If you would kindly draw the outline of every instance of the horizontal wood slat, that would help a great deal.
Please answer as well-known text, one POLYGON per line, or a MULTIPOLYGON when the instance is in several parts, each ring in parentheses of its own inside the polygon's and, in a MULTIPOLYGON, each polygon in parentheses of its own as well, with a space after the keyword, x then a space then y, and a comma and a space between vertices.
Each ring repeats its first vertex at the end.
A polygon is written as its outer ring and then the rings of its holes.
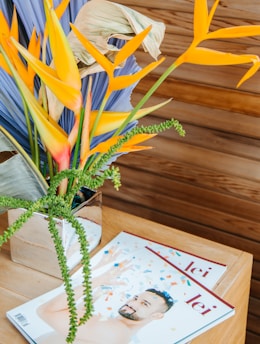
MULTIPOLYGON (((254 260, 253 267, 254 274, 256 279, 259 280, 260 280, 260 261, 258 261, 254 260)), ((260 308, 259 309, 260 311, 260 308)))
POLYGON ((250 303, 251 313, 255 316, 260 318, 260 300, 256 298, 251 298, 250 303))
MULTIPOLYGON (((240 135, 241 140, 243 136, 250 138, 255 138, 259 140, 260 117, 251 116, 248 114, 243 114, 236 112, 209 107, 198 104, 191 104, 176 100, 173 95, 173 100, 164 107, 156 111, 156 116, 162 120, 174 118, 178 119, 183 125, 186 130, 186 123, 205 128, 208 128, 232 133, 240 135)), ((170 98, 153 96, 145 106, 158 104, 170 98)), ((145 95, 137 92, 133 94, 132 99, 134 105, 145 95)), ((188 130, 186 134, 190 134, 188 130)))
POLYGON ((258 343, 259 339, 259 336, 255 333, 250 332, 252 331, 247 331, 246 340, 246 344, 253 344, 258 343))
POLYGON ((154 149, 146 151, 146 155, 153 158, 155 160, 166 159, 167 157, 171 161, 175 160, 185 162, 185 163, 192 162, 193 165, 211 170, 213 165, 216 172, 224 173, 251 180, 256 182, 260 182, 260 165, 258 161, 216 151, 212 155, 212 150, 202 147, 187 144, 184 138, 182 142, 175 140, 169 140, 161 136, 149 141, 153 143, 154 149))
MULTIPOLYGON (((222 17, 238 18, 239 19, 259 20, 259 16, 260 12, 258 0, 251 0, 250 2, 246 2, 243 0, 224 0, 220 2, 216 14, 222 17)), ((148 8, 152 10, 153 8, 160 9, 164 9, 176 11, 181 11, 191 13, 193 12, 193 7, 194 1, 190 0, 170 0, 162 4, 156 0, 150 0, 146 5, 145 1, 140 4, 140 0, 116 0, 113 2, 117 2, 123 4, 132 8, 138 7, 140 11, 148 8)), ((209 9, 213 4, 215 0, 208 0, 209 9)))
MULTIPOLYGON (((145 171, 141 171, 129 169, 127 165, 120 165, 119 164, 123 180, 123 184, 122 188, 130 190, 125 197, 130 197, 134 192, 134 200, 137 194, 140 197, 145 197, 145 203, 149 206, 154 205, 153 198, 150 198, 150 194, 155 194, 160 203, 158 206, 162 206, 161 203, 163 197, 176 199, 192 203, 196 207, 203 206, 215 211, 225 212, 228 206, 229 208, 229 214, 240 217, 244 210, 245 223, 252 221, 254 224, 254 229, 251 231, 248 227, 250 234, 246 231, 246 236, 252 234, 253 238, 260 240, 260 230, 258 222, 259 218, 257 212, 260 210, 259 203, 253 203, 244 199, 238 199, 235 207, 229 206, 236 201, 236 198, 225 193, 222 193, 207 189, 197 186, 192 183, 188 184, 171 179, 148 173, 145 171), (145 196, 141 195, 144 193, 145 196)), ((244 228, 241 222, 241 226, 245 231, 245 226, 244 228)), ((116 190, 113 194, 118 194, 116 190)), ((236 229, 230 229, 236 232, 236 229)))
MULTIPOLYGON (((173 132, 173 130, 167 131, 159 135, 168 139, 173 139, 179 142, 183 142, 184 141, 195 146, 200 146, 212 150, 234 155, 254 160, 260 162, 259 149, 260 151, 260 141, 257 139, 246 138, 239 135, 235 135, 232 130, 228 131, 221 131, 188 124, 182 124, 186 132, 185 140, 181 137, 173 132)), ((144 118, 140 120, 140 124, 147 126, 153 124, 159 124, 163 120, 159 117, 150 116, 144 118)), ((158 140, 156 138, 148 142, 152 144, 158 140)), ((259 122, 260 125, 260 119, 259 122)))
MULTIPOLYGON (((190 221, 201 223, 209 227, 216 228, 221 228, 221 230, 254 240, 259 241, 260 225, 257 221, 253 221, 239 216, 239 204, 236 208, 237 215, 233 215, 230 208, 230 212, 224 212, 225 206, 231 208, 230 202, 225 204, 223 196, 223 205, 218 199, 214 204, 214 194, 212 199, 208 198, 206 191, 199 188, 186 187, 185 191, 181 192, 182 184, 168 182, 167 190, 170 194, 166 194, 161 191, 164 185, 162 178, 153 178, 153 175, 149 180, 147 174, 143 179, 143 175, 135 172, 138 180, 132 178, 129 181, 129 174, 124 169, 123 173, 125 177, 124 182, 123 195, 119 197, 124 201, 129 202, 134 202, 137 204, 144 204, 149 208, 153 209, 155 208, 162 213, 167 213, 184 219, 188 216, 190 221), (200 195, 204 197, 203 201, 200 195), (209 202, 212 202, 211 207, 209 202)), ((112 189, 109 195, 116 197, 117 192, 112 189)), ((260 261, 260 253, 257 249, 254 253, 260 261)), ((242 202, 242 207, 246 203, 242 202)))
MULTIPOLYGON (((190 104, 195 104, 215 108, 238 113, 247 114, 258 117, 260 116, 260 99, 259 94, 243 92, 239 90, 231 89, 226 89, 214 86, 199 84, 195 84, 178 79, 169 78, 164 83, 156 92, 157 96, 170 98, 190 104)), ((154 75, 150 75, 149 77, 143 80, 137 85, 136 90, 139 92, 144 92, 148 91, 158 78, 154 75)))
MULTIPOLYGON (((260 191, 258 187, 259 186, 258 182, 253 182, 249 180, 212 170, 191 164, 182 161, 162 159, 157 159, 156 162, 160 167, 160 172, 166 177, 202 187, 209 189, 213 189, 216 191, 227 193, 235 196, 248 199, 252 201, 260 201, 260 191)), ((154 172, 154 163, 152 156, 147 156, 147 154, 139 153, 138 155, 128 154, 127 159, 119 158, 120 165, 124 165, 128 166, 131 165, 131 168, 135 168, 152 173, 154 172)))
POLYGON ((248 319, 248 329, 254 333, 257 333, 259 329, 259 317, 255 316, 251 314, 249 314, 248 319))
MULTIPOLYGON (((198 223, 190 221, 186 218, 181 218, 158 211, 156 208, 148 208, 143 205, 131 203, 126 201, 121 198, 114 197, 109 194, 107 190, 104 190, 104 204, 120 210, 146 218, 159 222, 168 226, 175 227, 192 234, 199 236, 231 246, 248 251, 252 251, 257 252, 259 246, 257 242, 242 238, 238 236, 219 230, 205 226, 201 223, 198 223)), ((254 289, 258 289, 256 285, 254 285, 254 289)), ((122 228, 124 226, 122 223, 122 228)))

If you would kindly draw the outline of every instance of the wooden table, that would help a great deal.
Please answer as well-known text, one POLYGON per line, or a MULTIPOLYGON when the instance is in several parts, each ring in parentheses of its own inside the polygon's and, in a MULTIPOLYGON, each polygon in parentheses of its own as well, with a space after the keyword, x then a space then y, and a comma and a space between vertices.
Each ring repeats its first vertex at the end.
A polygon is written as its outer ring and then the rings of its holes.
MULTIPOLYGON (((252 255, 248 253, 191 235, 175 229, 168 227, 106 207, 103 207, 103 235, 101 244, 98 249, 103 246, 117 234, 122 230, 125 230, 158 241, 221 263, 227 264, 227 270, 217 285, 214 290, 217 294, 235 307, 236 311, 235 315, 192 341, 192 344, 200 343, 203 344, 245 344, 245 337, 248 305, 252 263, 252 255)), ((18 331, 9 322, 5 316, 6 311, 52 289, 61 284, 61 280, 22 266, 11 261, 9 251, 9 245, 4 245, 0 253, 0 344, 21 344, 27 343, 18 331)), ((6 226, 6 216, 0 216, 0 230, 6 226)))

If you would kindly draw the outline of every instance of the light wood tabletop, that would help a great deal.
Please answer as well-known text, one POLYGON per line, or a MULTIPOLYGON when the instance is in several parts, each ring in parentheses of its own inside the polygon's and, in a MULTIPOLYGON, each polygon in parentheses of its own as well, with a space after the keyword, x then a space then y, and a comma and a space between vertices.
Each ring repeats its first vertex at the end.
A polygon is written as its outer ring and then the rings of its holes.
MULTIPOLYGON (((252 264, 252 255, 248 253, 201 238, 186 233, 175 229, 106 207, 103 207, 103 229, 102 242, 95 251, 99 250, 103 246, 122 230, 130 232, 191 253, 227 265, 227 270, 218 282, 214 289, 215 293, 235 307, 235 315, 193 340, 192 344, 245 344, 245 339, 248 305, 252 264)), ((7 319, 5 315, 6 311, 42 294, 60 285, 61 280, 12 262, 10 258, 9 245, 5 244, 0 252, 0 344, 23 344, 27 343, 23 337, 13 326, 7 319)), ((7 220, 5 214, 0 217, 0 234, 7 225, 7 220)))

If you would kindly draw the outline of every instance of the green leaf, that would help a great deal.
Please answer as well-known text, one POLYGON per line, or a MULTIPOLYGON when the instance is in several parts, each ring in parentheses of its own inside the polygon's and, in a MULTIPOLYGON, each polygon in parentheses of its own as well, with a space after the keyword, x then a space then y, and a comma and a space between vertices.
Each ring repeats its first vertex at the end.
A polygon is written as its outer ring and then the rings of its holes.
MULTIPOLYGON (((47 194, 48 185, 47 183, 28 155, 18 143, 4 128, 0 126, 0 196, 9 196, 30 201, 34 201, 47 194)), ((0 202, 0 213, 6 210, 2 207, 0 202)))

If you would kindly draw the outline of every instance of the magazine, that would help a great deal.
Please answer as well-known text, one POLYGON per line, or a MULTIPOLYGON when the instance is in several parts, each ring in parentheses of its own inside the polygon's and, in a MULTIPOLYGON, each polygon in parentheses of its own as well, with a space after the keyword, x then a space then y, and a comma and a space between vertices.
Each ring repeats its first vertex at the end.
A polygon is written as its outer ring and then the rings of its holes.
MULTIPOLYGON (((234 314, 234 308, 216 295, 161 254, 152 242, 148 245, 142 245, 138 237, 122 232, 96 254, 91 260, 94 309, 93 316, 83 325, 78 330, 75 343, 116 344, 157 344, 161 342, 168 344, 186 343, 234 314)), ((7 312, 7 317, 18 329, 30 343, 41 344, 45 343, 52 344, 65 343, 68 329, 68 314, 63 286, 53 290, 7 312)), ((77 310, 80 317, 82 313, 81 268, 73 276, 73 286, 77 300, 77 310)))
POLYGON ((156 253, 164 258, 189 275, 209 289, 213 289, 217 282, 227 269, 227 266, 218 262, 189 253, 174 247, 167 246, 151 240, 132 234, 128 232, 122 231, 117 237, 117 242, 123 245, 128 245, 131 241, 131 245, 136 248, 140 248, 143 246, 147 246, 153 249, 156 253))

